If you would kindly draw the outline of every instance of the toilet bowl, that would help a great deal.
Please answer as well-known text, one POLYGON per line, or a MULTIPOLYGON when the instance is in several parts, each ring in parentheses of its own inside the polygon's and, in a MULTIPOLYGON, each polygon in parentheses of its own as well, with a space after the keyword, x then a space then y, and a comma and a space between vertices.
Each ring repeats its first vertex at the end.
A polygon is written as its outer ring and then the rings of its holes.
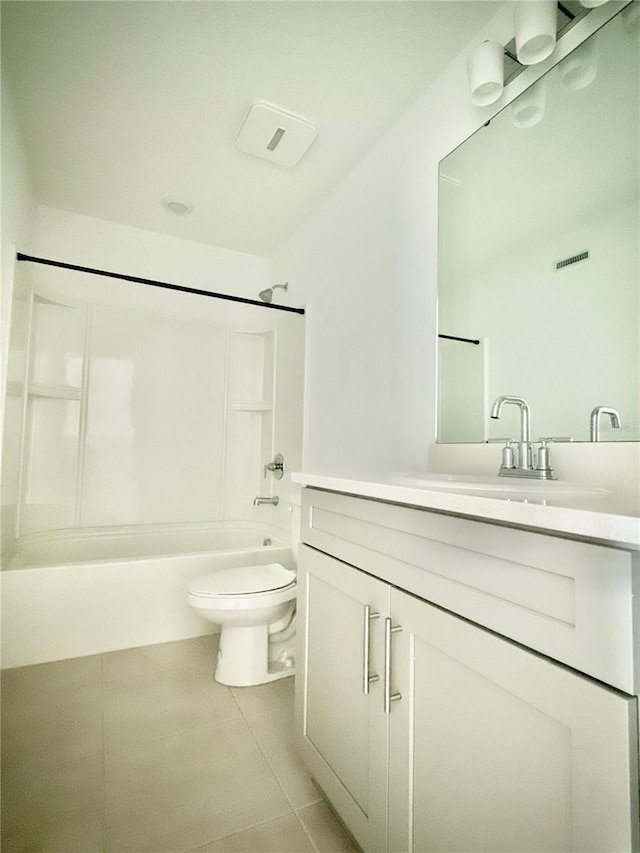
POLYGON ((190 606, 206 619, 221 626, 220 645, 214 679, 228 686, 251 686, 265 683, 294 674, 295 640, 296 574, 277 563, 264 565, 236 567, 210 573, 196 578, 188 583, 187 599, 190 606))

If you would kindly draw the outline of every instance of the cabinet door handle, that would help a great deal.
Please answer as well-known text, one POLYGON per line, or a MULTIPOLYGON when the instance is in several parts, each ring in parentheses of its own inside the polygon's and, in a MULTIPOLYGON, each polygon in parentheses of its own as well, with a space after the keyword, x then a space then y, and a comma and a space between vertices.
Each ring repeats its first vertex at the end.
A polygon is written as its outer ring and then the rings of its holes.
POLYGON ((387 715, 391 713, 391 703, 402 699, 402 694, 398 692, 391 694, 391 644, 392 634, 403 630, 401 626, 392 626, 392 619, 388 617, 385 620, 385 649, 384 672, 384 711, 387 715))
POLYGON ((362 689, 364 694, 368 696, 370 683, 379 681, 379 675, 369 675, 370 659, 370 623, 372 619, 378 618, 381 614, 372 611, 370 605, 364 605, 364 611, 363 634, 363 660, 362 689))

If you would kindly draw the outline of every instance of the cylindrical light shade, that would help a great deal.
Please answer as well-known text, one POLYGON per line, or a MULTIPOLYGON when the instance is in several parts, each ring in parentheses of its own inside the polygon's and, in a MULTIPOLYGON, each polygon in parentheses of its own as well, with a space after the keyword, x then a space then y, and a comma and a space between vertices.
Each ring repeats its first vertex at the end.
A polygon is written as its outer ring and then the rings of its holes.
POLYGON ((516 4, 514 21, 515 26, 516 49, 518 61, 524 65, 531 65, 541 62, 550 56, 555 47, 557 27, 557 0, 520 0, 516 4))
POLYGON ((500 98, 504 85, 504 49, 500 43, 493 41, 485 41, 474 49, 468 57, 467 66, 472 103, 477 106, 486 106, 494 103, 500 98))
POLYGON ((599 6, 604 5, 608 0, 580 0, 581 5, 586 8, 595 8, 599 6))

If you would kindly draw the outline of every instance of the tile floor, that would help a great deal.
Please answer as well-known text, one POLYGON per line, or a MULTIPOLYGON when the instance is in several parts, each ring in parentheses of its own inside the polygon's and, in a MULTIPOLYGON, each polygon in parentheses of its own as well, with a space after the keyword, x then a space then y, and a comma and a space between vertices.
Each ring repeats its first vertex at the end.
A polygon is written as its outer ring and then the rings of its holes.
POLYGON ((212 675, 218 637, 212 636, 3 671, 2 676, 2 853, 32 851, 134 853, 356 853, 357 848, 318 794, 293 748, 293 677, 252 688, 228 688, 213 681, 212 675))

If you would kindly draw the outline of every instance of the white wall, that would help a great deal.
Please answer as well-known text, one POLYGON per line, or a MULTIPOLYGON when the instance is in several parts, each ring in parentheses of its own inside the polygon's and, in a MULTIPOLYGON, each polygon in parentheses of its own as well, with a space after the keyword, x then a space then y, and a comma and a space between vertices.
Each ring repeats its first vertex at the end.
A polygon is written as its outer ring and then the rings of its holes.
POLYGON ((269 267, 266 257, 234 251, 43 206, 37 207, 34 254, 45 258, 203 289, 257 299, 257 292, 269 284, 269 267))
MULTIPOLYGON (((425 466, 428 446, 434 435, 436 311, 437 165, 442 156, 475 129, 480 117, 468 102, 463 56, 459 57, 282 247, 273 260, 275 273, 299 284, 309 300, 306 428, 304 468, 308 471, 363 476, 425 466)), ((495 38, 504 33, 504 24, 496 26, 495 38)))
MULTIPOLYGON (((1 244, 0 267, 0 337, 1 341, 0 360, 0 442, 4 450, 0 464, 0 477, 2 481, 2 533, 0 537, 0 545, 11 544, 11 539, 16 507, 18 482, 17 477, 16 453, 19 437, 18 433, 20 421, 18 407, 15 400, 7 400, 6 393, 7 370, 14 291, 14 278, 16 274, 15 251, 30 252, 35 212, 35 207, 25 153, 15 113, 13 97, 3 73, 2 80, 1 164, 1 244), (8 404, 10 409, 7 420, 7 432, 5 437, 5 413, 8 404)), ((24 341, 20 333, 21 324, 18 317, 11 345, 14 350, 24 349, 24 341)))
POLYGON ((26 252, 30 250, 32 232, 35 214, 35 204, 32 193, 30 177, 20 131, 17 121, 12 93, 3 73, 2 77, 1 168, 1 251, 1 299, 2 375, 2 387, 4 387, 11 309, 13 274, 15 250, 26 252))
MULTIPOLYGON (((309 300, 307 386, 304 470, 311 472, 365 477, 426 466, 428 445, 435 439, 436 382, 437 220, 438 162, 548 68, 551 60, 521 74, 494 108, 474 109, 467 92, 466 59, 469 50, 486 37, 507 44, 513 36, 512 3, 496 3, 496 16, 356 168, 283 245, 274 258, 274 273, 295 282, 309 300)), ((565 54, 586 36, 581 21, 563 41, 554 58, 565 54)))

